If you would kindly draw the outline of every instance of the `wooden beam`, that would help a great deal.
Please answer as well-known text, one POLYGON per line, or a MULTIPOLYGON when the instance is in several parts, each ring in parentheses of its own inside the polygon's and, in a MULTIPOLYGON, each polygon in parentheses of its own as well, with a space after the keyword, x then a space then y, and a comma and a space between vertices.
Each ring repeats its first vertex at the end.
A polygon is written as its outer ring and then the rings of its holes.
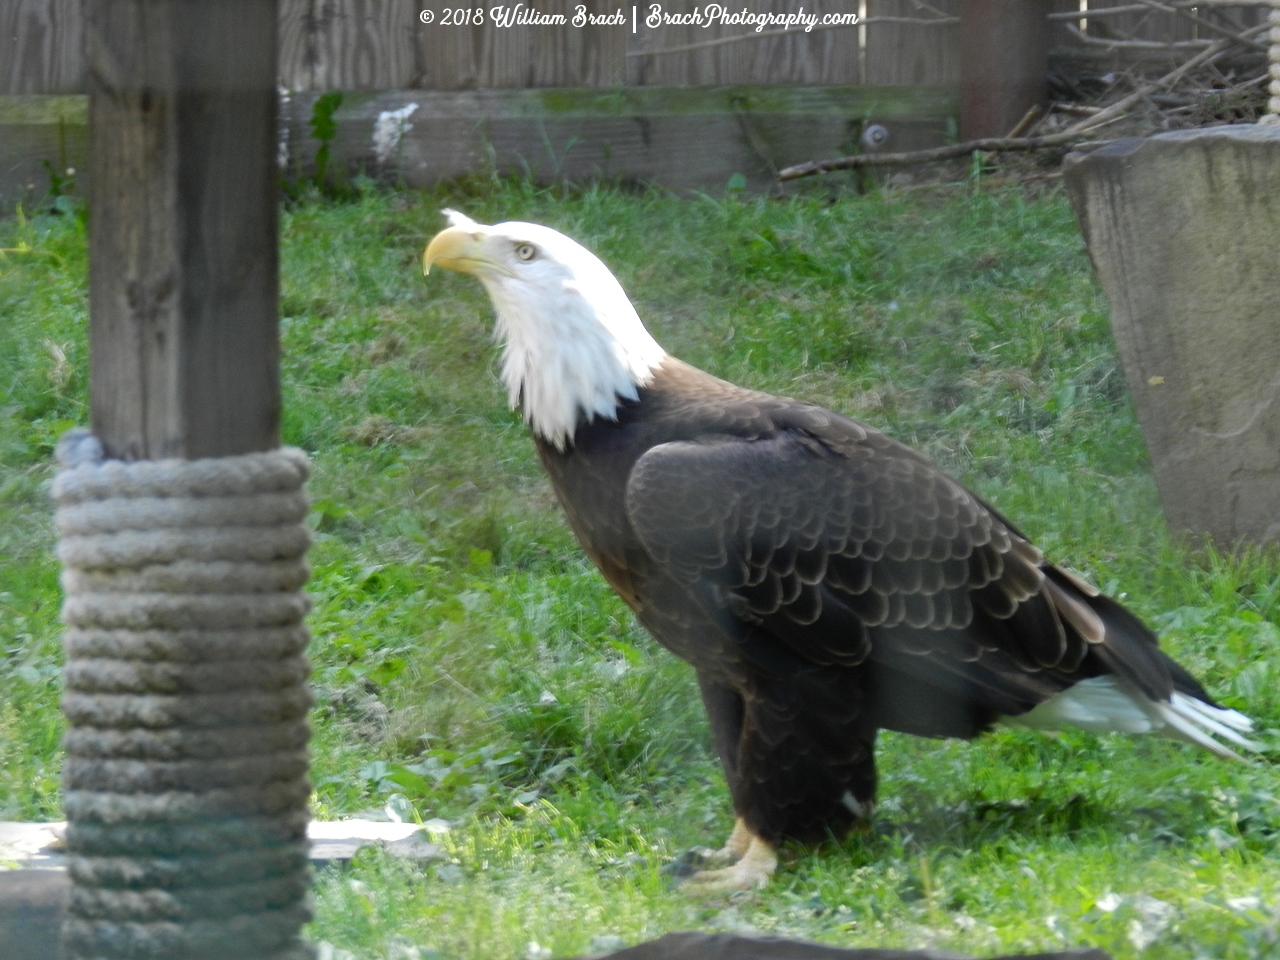
MULTIPOLYGON (((650 181, 678 189, 721 189, 730 174, 744 172, 753 189, 773 189, 772 169, 849 151, 851 131, 874 121, 893 130, 896 151, 938 145, 946 141, 946 127, 959 113, 959 90, 954 86, 777 86, 554 88, 456 91, 410 90, 347 94, 336 119, 335 161, 424 188, 497 162, 498 170, 580 180, 602 176, 650 181), (390 167, 374 151, 373 136, 380 115, 402 110, 414 106, 390 167), (759 161, 762 143, 772 167, 759 161)), ((42 196, 49 180, 40 161, 59 157, 59 142, 67 143, 67 158, 83 185, 86 96, 0 96, 0 204, 11 206, 32 183, 35 197, 42 196)), ((318 144, 308 123, 317 94, 294 94, 284 102, 281 129, 291 157, 289 176, 308 175, 318 144)))
MULTIPOLYGON (((947 121, 957 115, 959 93, 955 87, 735 87, 644 87, 446 91, 410 90, 348 95, 334 116, 337 126, 330 168, 359 169, 414 187, 433 188, 440 182, 482 171, 532 177, 540 182, 609 180, 660 185, 668 189, 722 192, 731 176, 746 176, 746 190, 776 190, 776 169, 817 158, 838 157, 847 152, 865 123, 893 123, 894 144, 905 149, 945 143, 947 121), (393 147, 387 151, 384 121, 395 114, 405 118, 393 147)), ((312 171, 318 142, 309 134, 315 94, 296 94, 286 107, 291 176, 306 176, 312 171)))
POLYGON ((276 132, 276 2, 270 0, 85 0, 85 49, 88 68, 90 152, 90 328, 92 425, 110 457, 124 459, 221 456, 276 448, 279 443, 277 187, 274 163, 276 132))
POLYGON ((961 9, 960 44, 962 98, 960 116, 960 134, 963 140, 1006 136, 1033 105, 1044 105, 1047 98, 1048 53, 1051 33, 1049 27, 1050 0, 962 0, 961 9))

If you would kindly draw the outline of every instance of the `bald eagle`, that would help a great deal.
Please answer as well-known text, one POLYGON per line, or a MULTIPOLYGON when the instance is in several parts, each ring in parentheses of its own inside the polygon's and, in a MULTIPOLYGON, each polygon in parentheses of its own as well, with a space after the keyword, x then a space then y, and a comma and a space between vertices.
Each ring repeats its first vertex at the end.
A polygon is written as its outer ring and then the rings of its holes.
POLYGON ((473 274, 493 300, 503 353, 501 374, 513 408, 519 406, 572 529, 592 561, 658 642, 694 667, 737 819, 727 843, 689 883, 708 893, 763 886, 776 867, 776 847, 784 838, 809 843, 840 835, 872 812, 876 786, 873 746, 880 728, 929 737, 974 737, 1000 723, 1053 730, 1069 724, 1092 731, 1159 732, 1237 758, 1226 742, 1251 749, 1249 718, 1215 703, 1196 679, 1159 649, 1156 637, 1139 619, 1078 576, 1052 564, 999 512, 920 454, 867 425, 813 405, 736 387, 669 356, 647 331, 617 280, 595 255, 552 228, 523 222, 483 225, 446 210, 451 225, 429 241, 422 263, 473 274))

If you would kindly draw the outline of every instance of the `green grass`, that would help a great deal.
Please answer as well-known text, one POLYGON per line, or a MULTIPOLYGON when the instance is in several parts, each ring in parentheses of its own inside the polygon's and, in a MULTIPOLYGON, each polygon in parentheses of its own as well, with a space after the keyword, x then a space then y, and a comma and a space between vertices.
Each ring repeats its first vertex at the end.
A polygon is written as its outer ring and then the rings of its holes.
MULTIPOLYGON (((975 187, 953 194, 805 196, 777 201, 546 191, 521 183, 474 183, 427 195, 365 190, 352 202, 305 201, 283 213, 282 294, 286 439, 313 456, 314 809, 326 818, 386 808, 433 822, 448 859, 420 866, 365 852, 348 868, 320 872, 312 936, 363 957, 511 958, 534 954, 531 942, 568 957, 618 936, 630 943, 674 929, 751 929, 855 946, 932 946, 979 955, 1099 944, 1123 959, 1277 956, 1279 797, 1269 764, 1232 765, 1171 741, 1001 731, 972 744, 883 737, 881 805, 876 830, 815 850, 791 850, 767 892, 694 904, 669 887, 660 866, 689 846, 718 844, 731 816, 690 671, 650 641, 576 548, 497 380, 490 308, 478 283, 454 274, 421 278, 416 259, 450 204, 481 220, 532 219, 574 234, 614 268, 656 336, 672 353, 741 384, 812 400, 866 420, 927 451, 1012 517, 1056 559, 1082 571, 1155 623, 1168 647, 1230 705, 1249 711, 1270 732, 1280 717, 1280 565, 1274 552, 1232 557, 1169 540, 1107 328, 1107 315, 1064 196, 975 187)), ((85 240, 76 217, 49 214, 0 226, 0 625, 0 819, 58 817, 58 586, 46 489, 51 445, 63 427, 86 420, 85 240)))

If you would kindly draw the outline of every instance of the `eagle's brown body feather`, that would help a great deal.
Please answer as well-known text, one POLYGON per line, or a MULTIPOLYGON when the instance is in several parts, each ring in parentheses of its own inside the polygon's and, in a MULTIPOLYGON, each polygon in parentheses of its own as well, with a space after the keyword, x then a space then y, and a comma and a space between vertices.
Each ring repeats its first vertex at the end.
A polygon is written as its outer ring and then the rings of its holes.
POLYGON ((581 425, 564 451, 539 438, 539 453, 574 530, 591 559, 659 642, 695 667, 736 810, 754 834, 773 844, 786 836, 810 843, 847 830, 875 796, 874 739, 879 728, 930 736, 975 737, 1001 716, 1018 716, 1091 675, 1115 674, 1152 699, 1166 701, 1174 689, 1212 704, 1198 683, 1159 650, 1154 635, 1128 612, 1075 577, 1054 567, 999 514, 921 455, 865 425, 814 406, 741 389, 668 357, 636 400, 619 405, 616 421, 598 418, 581 425))

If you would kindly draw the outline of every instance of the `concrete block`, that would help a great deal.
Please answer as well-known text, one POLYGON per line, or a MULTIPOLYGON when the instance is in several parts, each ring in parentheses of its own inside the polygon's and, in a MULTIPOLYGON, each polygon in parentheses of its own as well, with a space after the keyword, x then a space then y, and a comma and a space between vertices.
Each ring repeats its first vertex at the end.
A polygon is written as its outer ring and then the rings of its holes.
POLYGON ((1094 267, 1110 302, 1112 328, 1149 453, 1167 521, 1175 533, 1210 537, 1222 547, 1280 540, 1280 126, 1237 125, 1166 133, 1143 139, 1123 139, 1083 157, 1068 157, 1066 182, 1094 267))

